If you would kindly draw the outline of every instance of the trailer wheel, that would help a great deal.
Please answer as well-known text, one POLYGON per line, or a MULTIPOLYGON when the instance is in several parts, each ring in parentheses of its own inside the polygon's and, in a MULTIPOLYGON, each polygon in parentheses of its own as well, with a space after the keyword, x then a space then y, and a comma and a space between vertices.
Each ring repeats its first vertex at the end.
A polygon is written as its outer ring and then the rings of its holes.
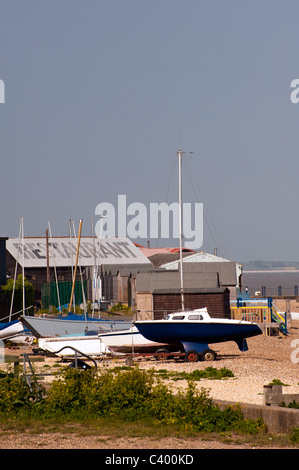
POLYGON ((169 350, 165 349, 158 349, 154 352, 157 354, 161 353, 168 354, 169 354, 169 350))
POLYGON ((199 359, 199 354, 195 351, 190 351, 185 354, 185 361, 188 362, 197 362, 199 359))
POLYGON ((216 358, 216 354, 213 350, 209 349, 207 349, 201 353, 201 361, 214 361, 216 358))
MULTIPOLYGON (((165 359, 165 357, 161 356, 158 355, 161 354, 169 354, 169 351, 166 349, 159 349, 155 351, 155 358, 157 361, 165 359)), ((166 358, 167 359, 168 359, 167 355, 166 358)))

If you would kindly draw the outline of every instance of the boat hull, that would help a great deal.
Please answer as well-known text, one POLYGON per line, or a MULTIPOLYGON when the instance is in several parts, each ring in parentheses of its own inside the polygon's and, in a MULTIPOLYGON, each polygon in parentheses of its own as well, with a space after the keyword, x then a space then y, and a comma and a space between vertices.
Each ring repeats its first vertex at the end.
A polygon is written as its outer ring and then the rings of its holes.
POLYGON ((131 321, 120 320, 115 321, 111 320, 93 319, 88 318, 87 322, 82 316, 78 316, 78 320, 73 314, 65 317, 51 318, 44 317, 24 316, 20 317, 22 322, 37 338, 42 337, 51 337, 75 334, 83 334, 86 330, 91 331, 95 331, 98 333, 117 330, 123 330, 128 329, 131 325, 131 321))
POLYGON ((11 322, 3 323, 0 324, 0 340, 6 340, 12 338, 17 335, 18 335, 23 332, 24 332, 24 327, 22 323, 20 321, 16 320, 11 322))
POLYGON ((93 335, 91 336, 77 336, 79 337, 72 336, 68 337, 48 338, 39 338, 38 343, 40 348, 48 352, 53 353, 61 357, 71 357, 75 356, 76 352, 81 353, 85 355, 92 356, 100 356, 107 353, 107 349, 105 345, 97 335, 93 335))
POLYGON ((160 350, 164 350, 170 352, 177 352, 180 348, 181 344, 177 343, 168 344, 164 342, 160 342, 152 341, 146 338, 140 333, 136 327, 133 327, 126 331, 121 331, 109 333, 101 334, 99 336, 110 350, 115 353, 120 353, 124 354, 129 353, 154 353, 160 350))
POLYGON ((153 341, 170 343, 177 342, 182 343, 186 351, 197 348, 200 352, 206 348, 209 343, 215 343, 231 341, 235 341, 241 350, 246 350, 247 346, 245 340, 247 338, 262 334, 262 332, 256 324, 248 322, 234 322, 230 323, 224 322, 182 322, 160 321, 158 320, 153 322, 147 321, 139 321, 134 323, 142 335, 148 339, 153 341))

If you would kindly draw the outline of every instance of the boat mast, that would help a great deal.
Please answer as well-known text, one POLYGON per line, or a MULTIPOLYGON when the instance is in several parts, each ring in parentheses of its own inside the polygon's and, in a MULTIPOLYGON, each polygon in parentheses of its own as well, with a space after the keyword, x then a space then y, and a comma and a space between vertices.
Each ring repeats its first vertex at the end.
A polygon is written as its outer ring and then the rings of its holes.
POLYGON ((56 285, 57 296, 59 309, 60 313, 62 313, 60 300, 59 287, 58 282, 56 265, 55 260, 55 253, 53 241, 52 234, 51 230, 50 221, 48 221, 48 228, 50 236, 52 249, 53 249, 53 260, 55 277, 56 285))
POLYGON ((23 216, 21 217, 22 235, 22 272, 23 294, 23 315, 25 315, 25 275, 24 266, 25 262, 24 257, 24 227, 23 216))
POLYGON ((73 279, 72 289, 70 301, 69 306, 69 313, 71 310, 74 292, 76 276, 77 265, 78 263, 79 250, 81 237, 82 223, 82 219, 80 219, 79 226, 79 231, 77 248, 76 259, 74 272, 73 279))
POLYGON ((182 311, 186 310, 185 309, 184 300, 184 295, 183 274, 183 270, 182 241, 183 236, 182 229, 182 219, 183 215, 182 208, 182 156, 183 152, 180 148, 177 153, 179 158, 179 215, 180 237, 180 269, 181 299, 182 311))

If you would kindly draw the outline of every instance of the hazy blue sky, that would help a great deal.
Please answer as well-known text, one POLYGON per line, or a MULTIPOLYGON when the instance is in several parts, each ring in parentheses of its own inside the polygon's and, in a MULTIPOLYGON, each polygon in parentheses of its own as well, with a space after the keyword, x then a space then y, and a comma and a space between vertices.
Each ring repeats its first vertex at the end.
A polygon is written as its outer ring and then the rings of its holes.
MULTIPOLYGON (((138 201, 147 206, 152 202, 177 201, 177 152, 179 145, 185 150, 184 201, 203 202, 205 219, 202 250, 211 252, 217 246, 219 254, 234 260, 267 259, 299 260, 299 105, 291 102, 291 81, 299 76, 299 0, 47 0, 0 0, 0 78, 5 84, 5 103, 0 105, 1 182, 0 187, 0 236, 18 236, 21 215, 23 215, 25 236, 43 235, 50 220, 53 235, 67 235, 69 218, 77 223, 83 217, 83 234, 91 234, 91 218, 96 222, 95 209, 100 202, 111 202, 117 209, 117 195, 126 194, 128 204, 138 201)), ((178 245, 178 241, 160 240, 159 246, 178 245)))

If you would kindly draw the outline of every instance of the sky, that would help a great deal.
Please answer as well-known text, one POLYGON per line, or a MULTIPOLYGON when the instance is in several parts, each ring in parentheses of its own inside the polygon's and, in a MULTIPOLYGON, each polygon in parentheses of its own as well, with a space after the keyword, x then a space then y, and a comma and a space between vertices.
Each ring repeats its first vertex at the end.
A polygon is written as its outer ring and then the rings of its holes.
MULTIPOLYGON (((84 219, 82 234, 91 235, 93 225, 100 220, 95 208, 102 203, 110 203, 117 213, 119 195, 126 195, 127 205, 139 203, 148 209, 151 203, 171 203, 178 200, 178 149, 183 148, 183 202, 203 204, 203 244, 197 249, 212 253, 216 247, 219 255, 235 261, 262 260, 299 260, 298 234, 299 230, 299 104, 291 101, 291 82, 299 77, 298 45, 299 41, 299 4, 296 0, 0 0, 0 79, 5 86, 5 102, 0 104, 0 236, 18 237, 21 216, 23 216, 25 237, 44 236, 49 223, 53 236, 68 235, 68 220, 73 221, 77 231, 80 218, 84 219)), ((179 246, 178 239, 147 238, 132 240, 143 245, 149 239, 152 246, 179 246)))

